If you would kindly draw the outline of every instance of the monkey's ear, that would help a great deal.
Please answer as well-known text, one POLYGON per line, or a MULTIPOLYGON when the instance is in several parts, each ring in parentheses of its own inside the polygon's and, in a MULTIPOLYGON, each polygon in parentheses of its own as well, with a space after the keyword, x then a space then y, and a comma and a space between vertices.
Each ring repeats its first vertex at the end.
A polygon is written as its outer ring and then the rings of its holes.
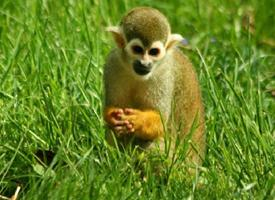
POLYGON ((173 47, 183 41, 185 39, 179 34, 171 34, 168 36, 168 40, 166 44, 166 48, 167 50, 171 48, 172 47, 173 47))
POLYGON ((124 48, 126 44, 126 42, 122 32, 120 28, 121 27, 113 26, 109 26, 111 27, 107 27, 106 31, 111 32, 114 39, 116 43, 119 48, 124 48))

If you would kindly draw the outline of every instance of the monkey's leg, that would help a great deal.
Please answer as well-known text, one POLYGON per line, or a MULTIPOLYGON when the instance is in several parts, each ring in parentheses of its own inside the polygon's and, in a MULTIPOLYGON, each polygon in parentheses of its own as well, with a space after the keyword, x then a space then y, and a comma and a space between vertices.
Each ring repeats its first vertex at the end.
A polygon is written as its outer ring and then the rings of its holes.
POLYGON ((127 125, 129 134, 133 134, 137 137, 144 140, 153 140, 163 135, 164 129, 162 121, 159 113, 151 110, 143 111, 135 109, 127 108, 125 109, 124 110, 124 115, 122 115, 122 119, 129 123, 129 125, 127 125))

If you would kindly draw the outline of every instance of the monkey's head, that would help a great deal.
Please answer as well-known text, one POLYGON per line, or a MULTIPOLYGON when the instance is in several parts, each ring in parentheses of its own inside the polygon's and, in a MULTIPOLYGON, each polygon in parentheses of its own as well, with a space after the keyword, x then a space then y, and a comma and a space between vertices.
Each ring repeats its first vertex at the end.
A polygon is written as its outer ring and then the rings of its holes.
POLYGON ((151 74, 157 66, 156 63, 163 59, 170 48, 174 46, 183 39, 181 35, 177 34, 171 34, 169 22, 165 16, 157 10, 152 8, 146 7, 139 7, 131 10, 123 17, 119 27, 108 27, 108 31, 112 33, 115 41, 118 47, 122 49, 125 54, 130 65, 132 70, 138 75, 143 77, 151 74))

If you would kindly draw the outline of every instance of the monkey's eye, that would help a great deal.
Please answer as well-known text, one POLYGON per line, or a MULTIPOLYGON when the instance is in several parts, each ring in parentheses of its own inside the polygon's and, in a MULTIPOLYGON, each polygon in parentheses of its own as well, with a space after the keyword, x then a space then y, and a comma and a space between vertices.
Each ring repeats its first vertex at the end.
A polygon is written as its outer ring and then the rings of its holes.
POLYGON ((149 50, 149 54, 153 56, 157 56, 160 52, 161 51, 157 48, 153 48, 149 50))
POLYGON ((143 48, 137 45, 133 45, 135 46, 132 46, 132 49, 135 54, 142 54, 143 52, 143 48))

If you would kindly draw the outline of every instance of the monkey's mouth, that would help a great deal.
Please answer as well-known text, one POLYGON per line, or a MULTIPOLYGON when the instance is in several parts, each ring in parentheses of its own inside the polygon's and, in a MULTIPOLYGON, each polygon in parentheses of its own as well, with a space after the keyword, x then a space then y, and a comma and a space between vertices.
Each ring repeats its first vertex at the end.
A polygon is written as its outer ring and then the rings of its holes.
POLYGON ((143 65, 139 60, 135 60, 137 61, 134 61, 133 66, 135 72, 140 75, 145 75, 149 73, 150 71, 151 73, 151 70, 152 66, 150 65, 143 65))

